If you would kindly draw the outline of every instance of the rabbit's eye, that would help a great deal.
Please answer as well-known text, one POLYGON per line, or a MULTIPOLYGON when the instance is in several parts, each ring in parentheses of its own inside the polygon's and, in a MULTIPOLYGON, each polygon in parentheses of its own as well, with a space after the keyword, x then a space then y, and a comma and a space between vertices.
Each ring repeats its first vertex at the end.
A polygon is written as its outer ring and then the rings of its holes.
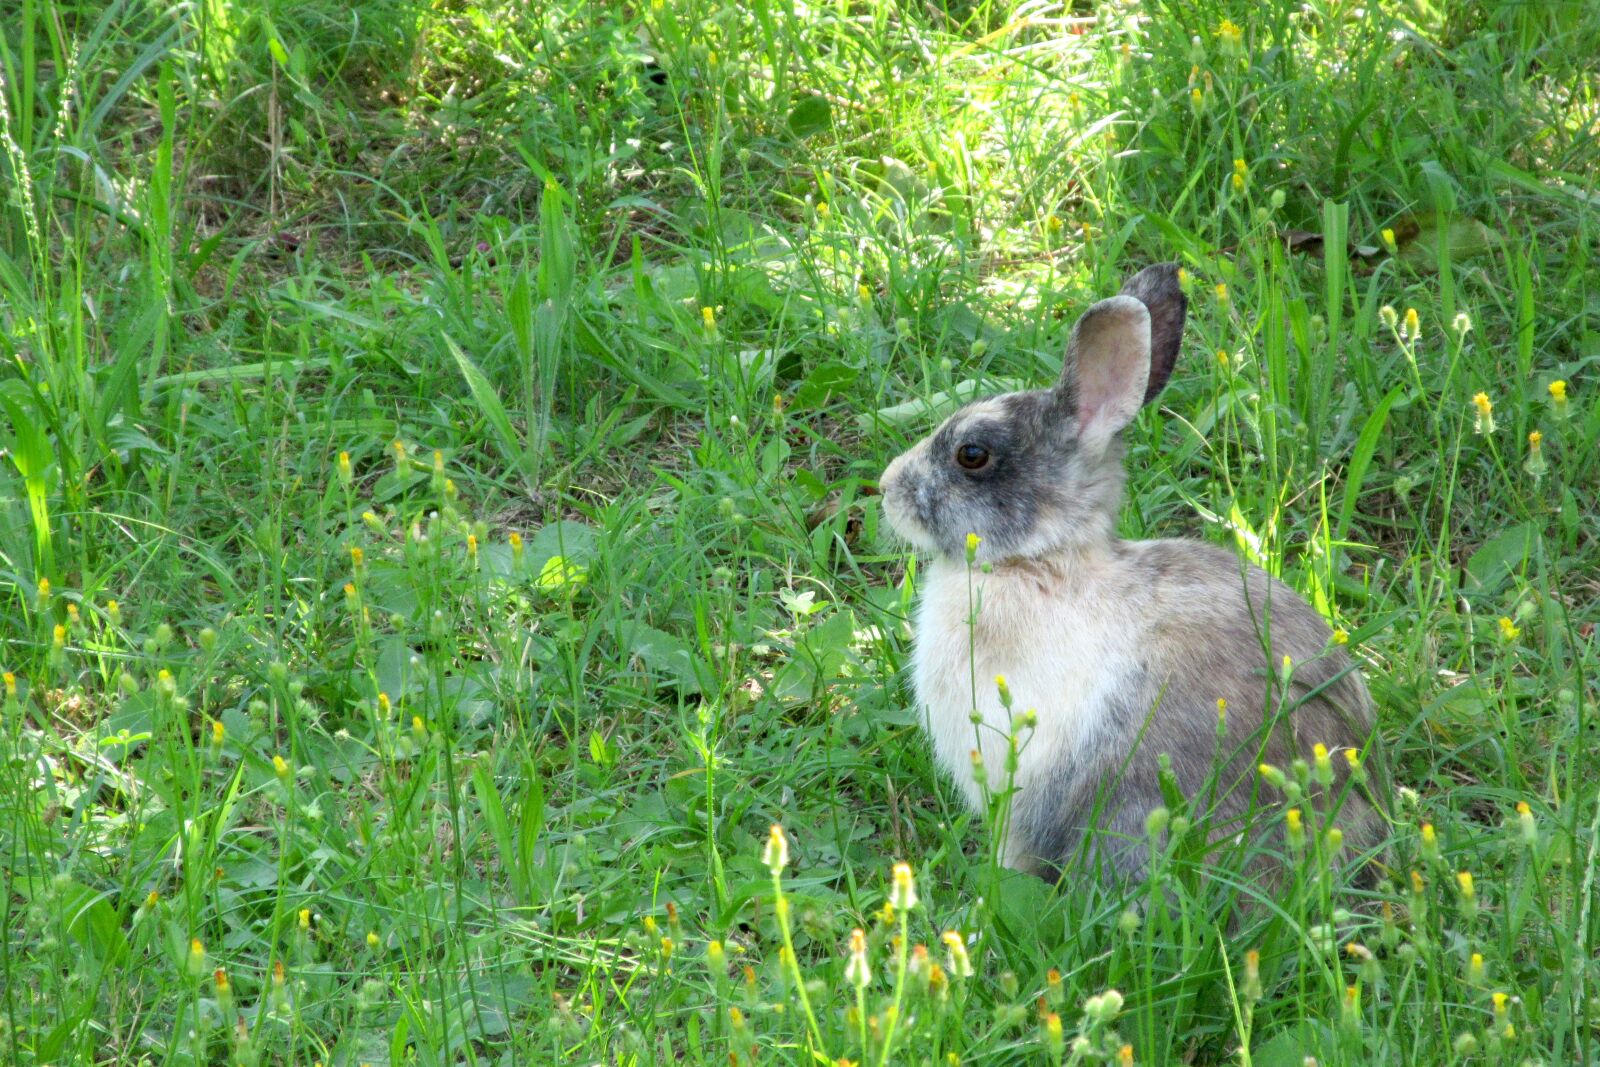
POLYGON ((990 463, 991 455, 987 448, 971 443, 958 446, 955 456, 957 464, 965 469, 974 471, 982 469, 990 463))

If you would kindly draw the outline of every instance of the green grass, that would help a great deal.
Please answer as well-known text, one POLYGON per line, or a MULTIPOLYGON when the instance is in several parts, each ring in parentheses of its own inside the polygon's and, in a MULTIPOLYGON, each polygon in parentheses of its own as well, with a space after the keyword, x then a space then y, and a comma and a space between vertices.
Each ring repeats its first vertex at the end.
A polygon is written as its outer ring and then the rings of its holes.
POLYGON ((1600 608, 1598 12, 1585 2, 1084 4, 496 3, 13 1, 0 25, 0 660, 8 673, 0 718, 0 1060, 20 1064, 985 1063, 1584 1063, 1600 1044, 1600 798, 1595 627, 1600 608), (1305 593, 1360 650, 1397 785, 1391 875, 1373 892, 1346 887, 1317 825, 1278 888, 1259 884, 1190 836, 1154 853, 1152 879, 1124 898, 1007 876, 927 754, 904 676, 916 570, 883 528, 872 486, 887 460, 931 425, 924 399, 1050 381, 1077 311, 1156 259, 1179 259, 1192 279, 1190 341, 1162 404, 1132 427, 1126 533, 1228 542, 1305 593), (910 862, 919 904, 888 912, 894 862, 910 862))

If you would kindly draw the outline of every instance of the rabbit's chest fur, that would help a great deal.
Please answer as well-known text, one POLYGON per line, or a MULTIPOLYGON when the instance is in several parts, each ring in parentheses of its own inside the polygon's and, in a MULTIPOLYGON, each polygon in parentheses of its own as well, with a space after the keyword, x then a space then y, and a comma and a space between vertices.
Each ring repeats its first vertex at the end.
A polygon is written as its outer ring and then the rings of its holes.
POLYGON ((1023 793, 1044 775, 1068 766, 1108 727, 1107 712, 1111 699, 1130 672, 1137 671, 1138 624, 1111 560, 1067 566, 1040 562, 1004 565, 987 576, 973 569, 970 596, 965 562, 938 560, 928 570, 918 611, 913 659, 913 681, 938 761, 959 784, 974 807, 982 803, 982 789, 973 776, 971 751, 980 749, 992 791, 1003 787, 1011 718, 1032 708, 1038 720, 1020 755, 1016 784, 1023 793), (994 676, 1004 674, 1013 698, 1010 714, 1001 704, 994 676), (983 719, 980 725, 971 721, 974 706, 983 719))

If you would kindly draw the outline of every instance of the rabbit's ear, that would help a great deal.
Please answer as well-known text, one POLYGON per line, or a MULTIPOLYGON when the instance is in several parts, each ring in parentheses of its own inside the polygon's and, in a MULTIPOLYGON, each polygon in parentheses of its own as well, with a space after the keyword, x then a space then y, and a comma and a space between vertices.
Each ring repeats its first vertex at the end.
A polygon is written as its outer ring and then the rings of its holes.
POLYGON ((1179 354, 1186 313, 1187 300, 1179 281, 1179 267, 1174 262, 1147 267, 1128 280, 1121 290, 1121 295, 1133 297, 1145 305, 1150 314, 1150 367, 1144 403, 1152 401, 1165 387, 1179 354))
POLYGON ((1099 448, 1130 422, 1144 403, 1151 366, 1151 315, 1145 304, 1132 296, 1118 295, 1093 304, 1074 326, 1061 380, 1056 387, 1056 394, 1076 415, 1079 440, 1099 448))

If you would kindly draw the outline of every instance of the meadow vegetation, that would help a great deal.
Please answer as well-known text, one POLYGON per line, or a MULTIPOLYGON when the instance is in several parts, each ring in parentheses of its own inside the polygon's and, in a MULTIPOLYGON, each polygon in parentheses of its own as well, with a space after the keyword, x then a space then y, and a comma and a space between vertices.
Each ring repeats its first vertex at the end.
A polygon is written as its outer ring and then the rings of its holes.
POLYGON ((1202 0, 1194 3, 374 0, 7 0, 0 11, 0 1055, 7 1064, 1022 1063, 1592 1064, 1600 1041, 1600 652, 1600 274, 1600 7, 1578 0, 1202 0), (1210 538, 1281 576, 1324 613, 1367 671, 1396 791, 1386 872, 1373 889, 1349 885, 1336 831, 1295 800, 1322 767, 1268 768, 1261 787, 1290 831, 1271 886, 1192 833, 1182 796, 1155 820, 1149 881, 1125 894, 1006 875, 988 833, 932 767, 904 678, 917 566, 885 533, 872 487, 884 464, 962 397, 1053 380, 1073 318, 1139 266, 1172 258, 1186 268, 1190 340, 1163 400, 1132 425, 1125 535, 1210 538))

